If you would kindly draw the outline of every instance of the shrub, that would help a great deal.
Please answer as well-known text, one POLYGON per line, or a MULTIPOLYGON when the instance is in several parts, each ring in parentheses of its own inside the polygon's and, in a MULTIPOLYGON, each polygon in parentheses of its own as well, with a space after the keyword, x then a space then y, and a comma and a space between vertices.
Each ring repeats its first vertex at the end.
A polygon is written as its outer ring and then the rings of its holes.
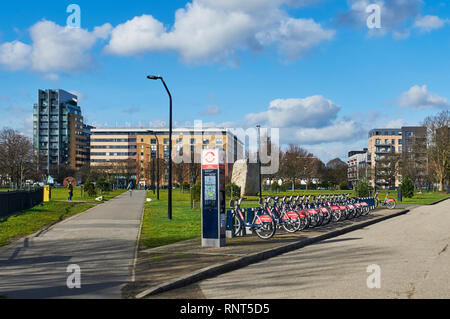
POLYGON ((192 198, 194 202, 199 202, 201 199, 201 183, 199 180, 192 188, 192 198))
POLYGON ((317 188, 317 184, 312 183, 314 182, 309 182, 308 185, 308 190, 316 190, 317 188))
POLYGON ((347 182, 343 182, 339 184, 340 191, 341 190, 348 190, 349 188, 349 186, 347 182))
POLYGON ((101 177, 97 180, 96 185, 97 187, 101 192, 102 193, 110 191, 111 185, 111 184, 108 179, 104 178, 106 177, 101 177))
POLYGON ((360 198, 367 197, 369 197, 371 192, 371 188, 369 184, 366 182, 361 182, 356 186, 355 191, 356 189, 356 196, 360 198))
POLYGON ((191 187, 191 185, 187 182, 183 182, 180 186, 184 189, 190 189, 191 187))
POLYGON ((95 186, 91 181, 90 177, 88 177, 83 187, 85 192, 87 193, 89 197, 93 197, 97 196, 97 191, 95 186))
POLYGON ((414 197, 414 185, 412 181, 409 176, 406 176, 403 180, 400 186, 400 188, 402 192, 402 196, 406 198, 410 198, 414 197))
POLYGON ((241 187, 233 183, 228 183, 230 184, 226 185, 226 197, 231 198, 236 198, 241 196, 241 187))
POLYGON ((271 191, 276 192, 280 187, 278 183, 279 182, 274 181, 273 183, 272 181, 271 188, 270 186, 271 191))
POLYGON ((288 181, 285 182, 284 181, 280 187, 279 187, 282 192, 286 192, 287 190, 291 190, 292 188, 292 182, 288 181))

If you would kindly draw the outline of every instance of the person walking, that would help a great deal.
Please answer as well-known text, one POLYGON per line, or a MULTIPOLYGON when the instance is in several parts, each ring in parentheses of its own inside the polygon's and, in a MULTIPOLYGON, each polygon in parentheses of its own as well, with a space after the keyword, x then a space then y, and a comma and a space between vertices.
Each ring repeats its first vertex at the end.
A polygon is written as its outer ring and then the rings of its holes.
POLYGON ((68 201, 71 202, 72 202, 73 194, 73 186, 71 181, 70 180, 67 187, 69 194, 68 201))
POLYGON ((131 180, 128 185, 127 190, 129 191, 130 195, 131 198, 132 196, 133 187, 133 183, 131 180))

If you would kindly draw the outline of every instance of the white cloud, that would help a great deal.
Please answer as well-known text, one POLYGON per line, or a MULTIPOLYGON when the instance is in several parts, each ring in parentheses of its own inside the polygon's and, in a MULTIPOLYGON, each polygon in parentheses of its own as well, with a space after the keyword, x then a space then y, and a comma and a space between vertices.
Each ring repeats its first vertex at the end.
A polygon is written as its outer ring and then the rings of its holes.
POLYGON ((205 110, 204 112, 200 113, 200 115, 205 116, 216 116, 221 114, 221 110, 219 106, 215 105, 208 105, 205 110))
POLYGON ((427 16, 421 16, 417 18, 414 24, 415 27, 420 29, 425 32, 429 32, 435 29, 439 29, 445 26, 445 24, 449 23, 449 19, 442 19, 437 16, 425 15, 427 16))
POLYGON ((32 51, 32 47, 19 41, 14 41, 12 42, 8 42, 0 45, 0 65, 2 65, 8 70, 14 71, 24 69, 30 66, 30 56, 32 51))
POLYGON ((151 15, 142 15, 117 26, 111 31, 111 39, 105 51, 111 54, 124 55, 134 55, 167 50, 178 52, 183 62, 212 62, 233 60, 235 53, 240 50, 247 49, 258 51, 269 45, 276 45, 281 53, 287 58, 291 60, 298 58, 305 52, 323 41, 332 39, 335 32, 331 30, 327 30, 311 19, 294 19, 281 9, 281 4, 293 1, 275 0, 252 1, 224 0, 194 0, 183 8, 176 11, 174 24, 169 30, 151 15))
POLYGON ((0 47, 0 64, 9 70, 15 70, 30 69, 33 71, 48 73, 47 76, 55 78, 56 72, 79 72, 84 70, 91 65, 93 59, 89 52, 99 39, 106 39, 112 27, 108 24, 95 28, 92 33, 84 29, 64 27, 58 25, 51 21, 44 20, 37 23, 30 28, 31 45, 26 44, 17 41, 4 43, 0 47))
POLYGON ((361 139, 361 136, 365 133, 365 129, 358 123, 353 120, 343 119, 337 119, 330 125, 325 127, 319 128, 300 128, 295 131, 295 137, 299 144, 310 145, 333 142, 352 141, 356 140, 361 139))
POLYGON ((267 111, 261 112, 262 113, 249 114, 245 116, 245 121, 251 126, 258 124, 281 128, 288 127, 323 127, 330 124, 336 117, 341 108, 333 102, 319 95, 308 97, 303 99, 299 98, 293 99, 278 99, 271 102, 267 111))
POLYGON ((426 85, 421 86, 415 85, 406 92, 401 95, 400 99, 399 104, 401 108, 410 108, 418 110, 429 109, 450 109, 450 103, 448 99, 440 96, 434 93, 428 91, 428 89, 426 85))

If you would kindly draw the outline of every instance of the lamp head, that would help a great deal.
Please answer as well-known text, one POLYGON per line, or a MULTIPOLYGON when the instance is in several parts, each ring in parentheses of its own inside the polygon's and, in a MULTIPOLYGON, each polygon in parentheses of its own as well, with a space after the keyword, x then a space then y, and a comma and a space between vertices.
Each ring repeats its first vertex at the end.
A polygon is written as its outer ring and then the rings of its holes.
POLYGON ((147 78, 153 80, 158 80, 162 78, 160 76, 156 76, 150 75, 148 76, 147 77, 147 78))

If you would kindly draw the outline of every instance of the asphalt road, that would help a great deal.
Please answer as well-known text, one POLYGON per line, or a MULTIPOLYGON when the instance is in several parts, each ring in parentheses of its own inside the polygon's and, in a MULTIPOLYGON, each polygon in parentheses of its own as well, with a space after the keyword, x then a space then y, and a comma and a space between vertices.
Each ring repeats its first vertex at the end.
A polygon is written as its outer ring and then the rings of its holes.
POLYGON ((373 225, 369 227, 286 254, 197 284, 160 295, 158 298, 207 298, 216 299, 220 298, 243 299, 306 299, 323 298, 327 299, 396 298, 404 299, 415 298, 450 298, 450 204, 450 200, 437 205, 416 207, 408 214, 373 225), (380 288, 368 288, 368 276, 372 287, 376 273, 367 269, 372 265, 378 265, 380 288))
MULTIPOLYGON (((29 238, 0 249, 0 296, 5 296, 12 299, 21 298, 33 299, 54 298, 121 298, 121 289, 131 278, 135 254, 135 249, 146 195, 145 191, 134 191, 132 197, 127 193, 119 196, 82 214, 58 224, 46 231, 29 238), (68 265, 79 265, 81 272, 81 288, 68 289, 67 280, 75 272, 67 272, 68 265)), ((71 277, 70 283, 77 283, 75 277, 71 277)))

